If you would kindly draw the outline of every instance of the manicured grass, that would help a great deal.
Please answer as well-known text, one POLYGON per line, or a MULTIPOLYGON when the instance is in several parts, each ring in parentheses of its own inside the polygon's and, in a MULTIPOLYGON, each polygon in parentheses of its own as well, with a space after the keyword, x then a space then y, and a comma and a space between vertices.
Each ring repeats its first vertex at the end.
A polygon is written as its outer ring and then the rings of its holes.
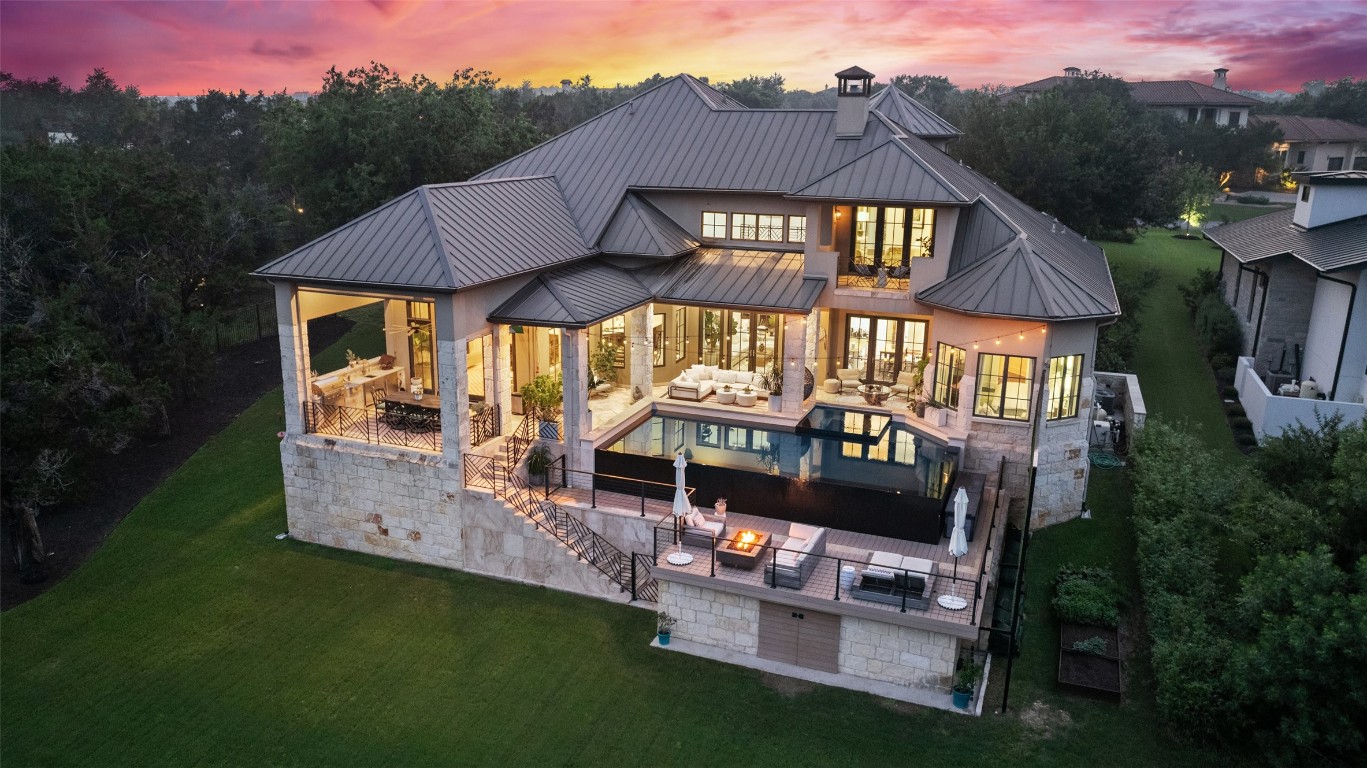
POLYGON ((1263 206, 1227 204, 1216 203, 1212 205, 1207 220, 1219 222, 1226 221, 1231 223, 1243 221, 1247 219, 1268 214, 1291 207, 1287 205, 1271 204, 1263 206))

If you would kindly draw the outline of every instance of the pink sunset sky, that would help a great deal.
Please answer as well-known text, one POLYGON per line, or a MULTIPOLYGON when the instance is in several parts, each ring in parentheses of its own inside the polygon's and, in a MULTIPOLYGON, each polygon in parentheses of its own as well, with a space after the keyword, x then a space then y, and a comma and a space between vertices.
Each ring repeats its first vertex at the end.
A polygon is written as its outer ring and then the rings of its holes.
POLYGON ((944 75, 960 87, 1022 83, 1059 73, 1066 66, 1097 69, 1129 79, 1192 79, 1208 83, 1213 67, 1228 66, 1233 89, 1296 90, 1307 80, 1367 77, 1367 5, 1362 2, 1164 2, 1101 0, 990 2, 620 2, 395 2, 28 2, 0 0, 0 68, 22 78, 56 77, 76 86, 96 67, 104 67, 119 84, 135 84, 147 95, 191 95, 210 90, 314 91, 328 67, 351 68, 376 60, 403 74, 423 73, 439 81, 465 66, 488 70, 507 84, 551 85, 589 73, 596 84, 633 83, 658 72, 667 75, 684 71, 718 80, 780 72, 790 88, 816 89, 833 83, 832 73, 856 63, 884 78, 899 73, 944 75))

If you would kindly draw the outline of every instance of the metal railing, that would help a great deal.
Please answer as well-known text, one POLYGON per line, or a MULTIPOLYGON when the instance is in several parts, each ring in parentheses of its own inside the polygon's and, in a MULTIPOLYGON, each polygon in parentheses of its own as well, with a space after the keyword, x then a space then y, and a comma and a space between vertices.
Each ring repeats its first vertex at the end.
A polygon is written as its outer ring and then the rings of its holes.
POLYGON ((391 419, 388 414, 381 414, 375 406, 357 407, 325 403, 305 402, 302 407, 305 433, 327 435, 377 444, 434 451, 440 450, 440 418, 438 414, 407 414, 391 419))
MULTIPOLYGON (((800 565, 779 564, 780 545, 755 545, 757 552, 754 569, 763 569, 761 585, 773 589, 784 588, 802 592, 819 599, 828 594, 832 601, 840 602, 854 600, 896 606, 903 613, 913 610, 929 611, 934 604, 933 594, 962 596, 969 604, 963 609, 970 623, 976 624, 982 579, 959 578, 956 573, 947 574, 938 572, 932 574, 935 585, 918 596, 911 594, 910 580, 928 575, 907 569, 882 569, 893 573, 887 599, 872 599, 854 594, 861 577, 860 568, 869 566, 866 561, 811 553, 800 554, 800 565), (855 568, 854 581, 849 587, 841 587, 841 572, 846 565, 855 568), (949 591, 940 588, 945 581, 951 585, 949 591)), ((674 517, 666 516, 655 526, 653 548, 656 566, 661 555, 679 544, 680 534, 674 517)), ((682 536, 684 547, 707 548, 709 560, 709 577, 718 577, 717 546, 733 538, 706 537, 685 532, 682 536)), ((752 582, 756 580, 754 570, 721 571, 721 578, 731 581, 752 582)))
MULTIPOLYGON (((570 488, 585 490, 590 494, 590 508, 597 508, 599 492, 637 497, 639 504, 639 515, 645 517, 647 500, 672 502, 675 492, 675 485, 608 474, 566 469, 563 455, 550 463, 547 470, 545 480, 544 497, 548 499, 555 490, 570 488)), ((691 505, 696 488, 686 486, 685 489, 691 505)))
POLYGON ((483 408, 472 416, 470 423, 471 446, 476 447, 501 434, 500 407, 495 403, 486 403, 483 408))
POLYGON ((536 437, 536 431, 539 420, 537 410, 533 408, 525 412, 522 420, 508 436, 505 446, 505 466, 514 467, 519 464, 536 437))
POLYGON ((631 575, 633 600, 639 599, 658 603, 658 583, 653 574, 653 557, 640 553, 633 553, 631 575))

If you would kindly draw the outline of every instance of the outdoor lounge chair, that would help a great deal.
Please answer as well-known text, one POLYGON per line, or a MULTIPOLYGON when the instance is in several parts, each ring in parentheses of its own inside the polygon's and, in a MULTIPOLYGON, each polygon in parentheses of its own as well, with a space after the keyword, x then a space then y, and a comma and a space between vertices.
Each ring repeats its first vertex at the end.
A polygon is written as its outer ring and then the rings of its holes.
POLYGON ((856 389, 863 384, 860 378, 862 372, 856 369, 844 368, 838 368, 835 373, 835 377, 839 380, 842 392, 848 389, 856 389))
POLYGON ((821 560, 826 548, 826 529, 797 523, 790 525, 789 537, 775 553, 766 558, 765 573, 765 585, 775 585, 793 589, 800 589, 821 560))

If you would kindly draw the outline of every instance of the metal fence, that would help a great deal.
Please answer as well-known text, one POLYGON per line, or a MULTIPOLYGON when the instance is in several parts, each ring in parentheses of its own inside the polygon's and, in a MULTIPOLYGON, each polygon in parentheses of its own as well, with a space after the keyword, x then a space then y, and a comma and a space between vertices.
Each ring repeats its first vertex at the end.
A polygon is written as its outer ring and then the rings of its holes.
POLYGON ((429 413, 381 414, 375 406, 357 407, 325 403, 305 402, 303 406, 304 429, 306 433, 327 435, 377 444, 434 451, 440 450, 441 431, 439 414, 429 413))
POLYGON ((230 310, 212 312, 206 315, 205 321, 212 329, 215 350, 219 351, 268 336, 276 334, 275 319, 275 303, 268 300, 230 310))

